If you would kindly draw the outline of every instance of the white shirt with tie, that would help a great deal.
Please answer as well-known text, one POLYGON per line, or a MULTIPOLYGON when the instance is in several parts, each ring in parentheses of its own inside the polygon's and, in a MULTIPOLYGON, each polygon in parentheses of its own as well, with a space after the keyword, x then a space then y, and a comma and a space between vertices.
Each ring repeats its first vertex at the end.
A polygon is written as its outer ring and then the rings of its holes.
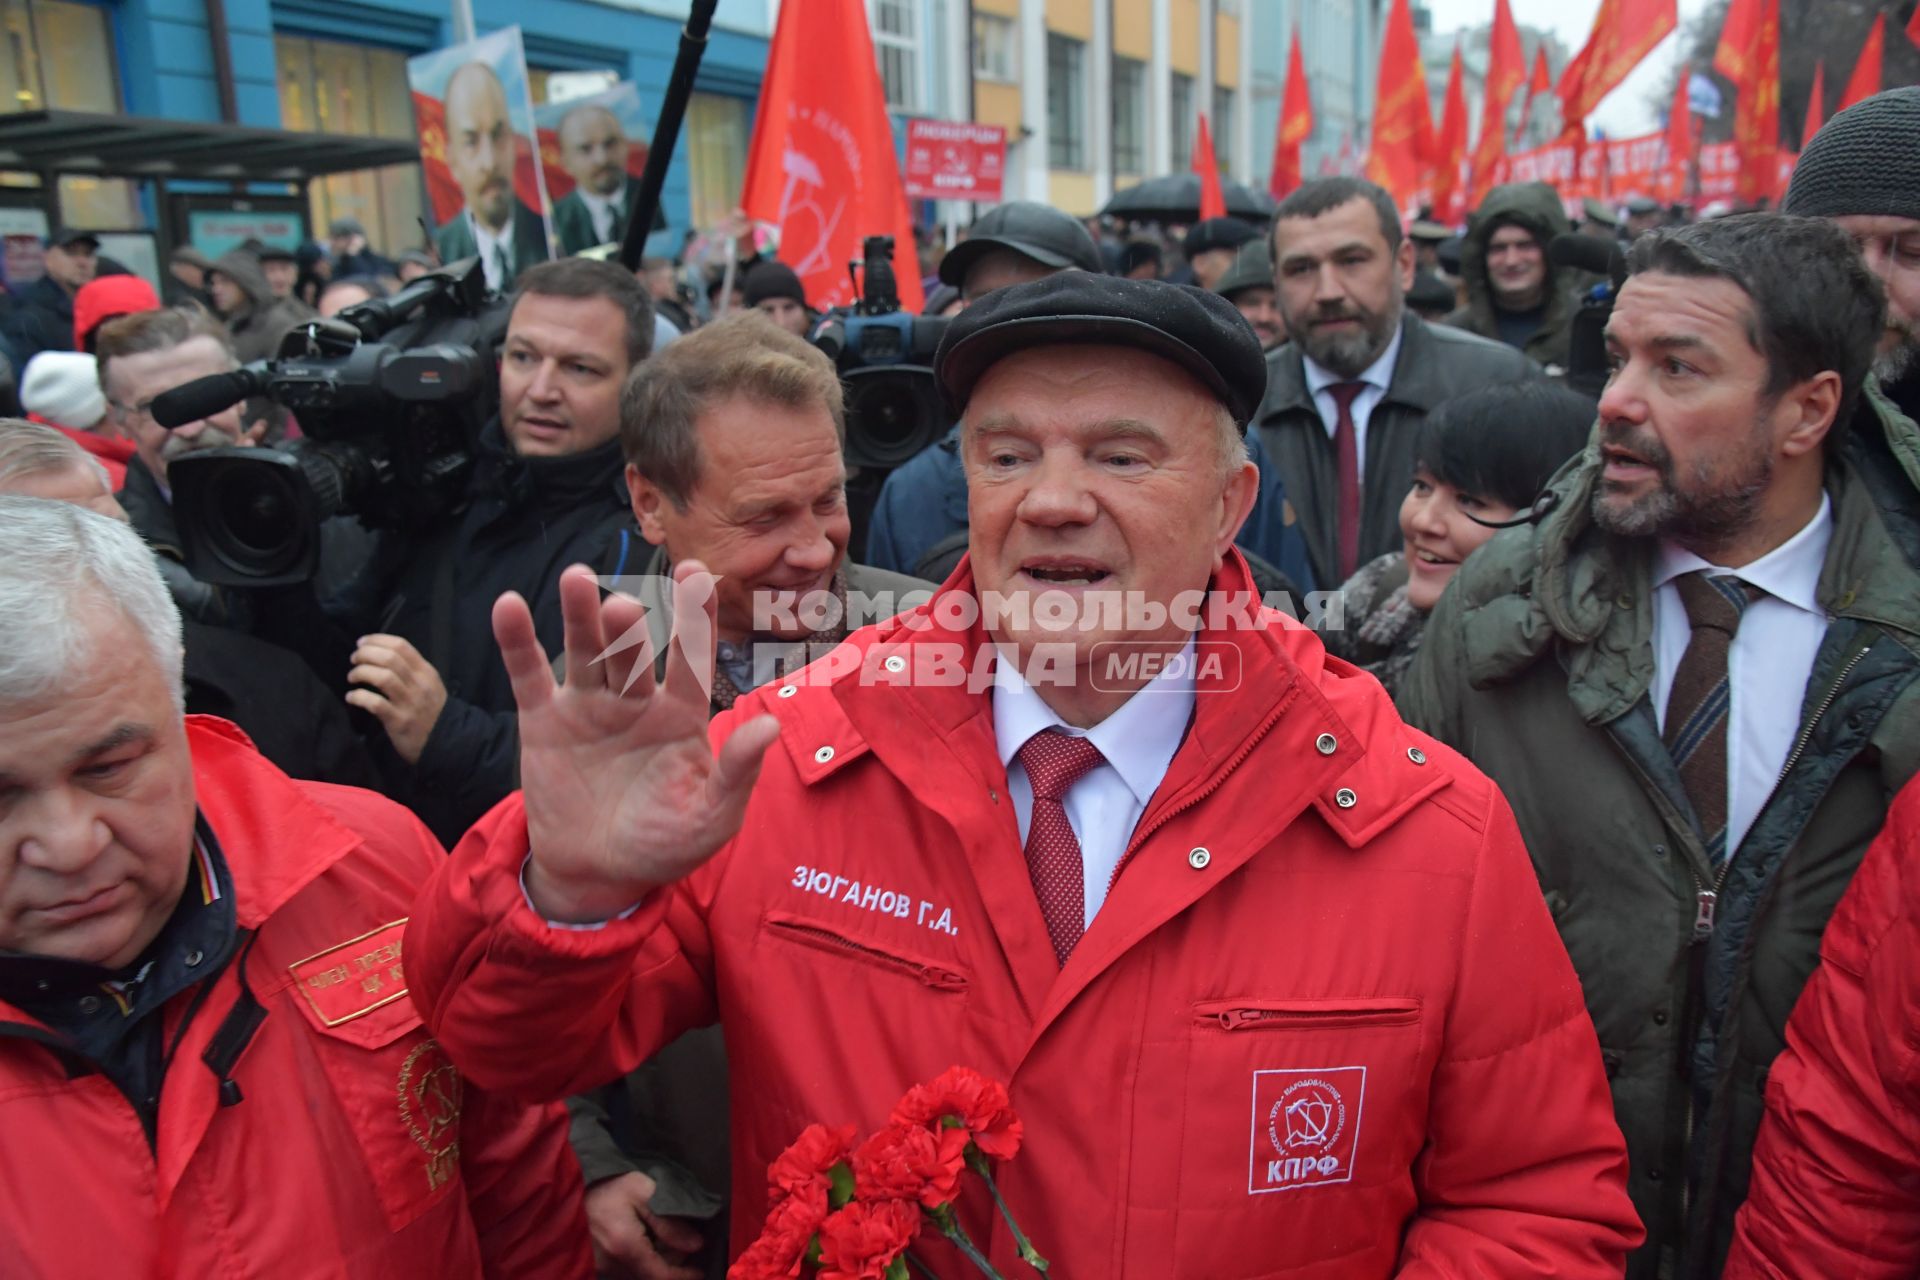
POLYGON ((1354 398, 1349 411, 1354 426, 1358 474, 1364 487, 1367 429, 1372 410, 1380 403, 1389 387, 1401 345, 1403 327, 1397 328, 1391 341, 1379 357, 1355 379, 1344 378, 1325 369, 1303 353, 1303 363, 1306 383, 1329 438, 1333 439, 1337 433, 1338 407, 1330 387, 1338 383, 1357 381, 1365 385, 1354 398))
POLYGON ((619 221, 623 212, 620 205, 620 193, 612 197, 602 197, 590 191, 583 185, 576 188, 590 216, 598 244, 610 243, 619 238, 623 229, 619 221))
POLYGON ((1111 882, 1138 823, 1185 736, 1195 706, 1194 641, 1189 638, 1180 657, 1098 725, 1085 730, 1067 725, 1025 680, 1011 661, 996 661, 992 694, 994 730, 1023 847, 1030 829, 1034 791, 1016 753, 1034 734, 1050 729, 1090 739, 1105 759, 1069 786, 1061 804, 1082 850, 1086 925, 1090 925, 1106 896, 1111 882))
POLYGON ((466 214, 490 292, 502 292, 512 285, 515 272, 515 259, 513 237, 513 219, 510 213, 507 225, 496 232, 482 224, 469 209, 466 214))
POLYGON ((1662 541, 1655 556, 1652 646, 1654 659, 1653 702, 1662 731, 1675 675, 1693 632, 1675 580, 1685 573, 1706 569, 1711 576, 1732 576, 1765 592, 1746 607, 1730 646, 1728 656, 1730 707, 1727 729, 1727 851, 1731 859, 1776 785, 1799 730, 1807 683, 1828 626, 1828 617, 1818 602, 1818 585, 1832 533, 1831 503, 1824 494, 1818 512, 1801 530, 1774 550, 1737 570, 1716 566, 1673 543, 1662 541))

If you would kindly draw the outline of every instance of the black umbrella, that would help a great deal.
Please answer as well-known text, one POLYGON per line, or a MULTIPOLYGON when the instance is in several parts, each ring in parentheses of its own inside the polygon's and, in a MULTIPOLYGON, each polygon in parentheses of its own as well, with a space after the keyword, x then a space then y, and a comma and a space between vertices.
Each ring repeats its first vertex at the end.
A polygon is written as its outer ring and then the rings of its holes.
MULTIPOLYGON (((1115 194, 1102 210, 1103 214, 1134 221, 1190 224, 1199 220, 1200 175, 1188 173, 1148 179, 1115 194)), ((1271 197, 1234 182, 1223 180, 1221 185, 1228 215, 1259 223, 1270 221, 1277 204, 1271 197)))

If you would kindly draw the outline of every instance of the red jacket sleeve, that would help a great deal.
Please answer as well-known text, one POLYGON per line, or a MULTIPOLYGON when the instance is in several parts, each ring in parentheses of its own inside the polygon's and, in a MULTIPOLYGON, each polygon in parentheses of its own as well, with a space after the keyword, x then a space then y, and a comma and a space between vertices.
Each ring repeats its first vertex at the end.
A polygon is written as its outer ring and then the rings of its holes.
POLYGON ((656 891, 631 915, 594 930, 554 928, 532 911, 522 887, 521 873, 529 848, 522 797, 517 793, 504 800, 466 835, 417 898, 404 941, 410 992, 424 1020, 462 1072, 480 1087, 553 1102, 622 1077, 682 1031, 715 1021, 711 953, 698 886, 718 878, 714 862, 685 882, 656 891))
POLYGON ((1757 1141, 1748 1200, 1739 1212, 1725 1280, 1792 1280, 1807 1276, 1908 1280, 1920 1272, 1920 1063, 1914 1037, 1920 1028, 1920 873, 1906 865, 1920 856, 1920 780, 1905 786, 1836 911, 1823 938, 1821 961, 1791 1014, 1786 1045, 1769 1075, 1766 1115, 1757 1141))
MULTIPOLYGON (((1405 1280, 1481 1276, 1620 1277, 1627 1254, 1644 1236, 1626 1191, 1626 1146, 1614 1118, 1600 1050, 1575 973, 1550 919, 1519 831, 1504 798, 1490 784, 1477 812, 1458 815, 1482 827, 1482 845, 1462 938, 1459 974, 1430 1098, 1428 1145, 1413 1170, 1421 1204, 1404 1240, 1399 1275, 1405 1280)), ((1465 804, 1471 795, 1457 791, 1442 803, 1465 804)))
POLYGON ((485 1090, 469 1089, 465 1098, 461 1152, 462 1171, 487 1280, 580 1280, 594 1274, 580 1165, 568 1145, 568 1118, 561 1104, 531 1106, 485 1090))

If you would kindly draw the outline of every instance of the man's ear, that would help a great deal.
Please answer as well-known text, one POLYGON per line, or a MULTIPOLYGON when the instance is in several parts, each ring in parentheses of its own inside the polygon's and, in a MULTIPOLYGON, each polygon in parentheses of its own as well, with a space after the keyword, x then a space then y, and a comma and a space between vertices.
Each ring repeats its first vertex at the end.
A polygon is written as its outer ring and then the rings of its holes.
POLYGON ((1395 254, 1396 260, 1395 266, 1402 293, 1411 290, 1414 281, 1417 257, 1416 247, 1410 238, 1403 237, 1395 254))
POLYGON ((654 546, 665 544, 666 533, 661 516, 664 507, 669 501, 664 493, 641 473, 635 464, 628 463, 625 469, 625 478, 633 514, 644 538, 654 546))
POLYGON ((1837 372, 1828 369, 1783 393, 1780 408, 1786 419, 1780 425, 1785 429, 1778 446, 1785 456, 1793 458, 1817 451, 1828 436, 1838 425, 1836 420, 1841 398, 1841 379, 1837 372))
POLYGON ((1260 473, 1256 463, 1249 459, 1229 477, 1224 489, 1222 501, 1222 525, 1216 532, 1216 559, 1222 562, 1257 501, 1260 473))

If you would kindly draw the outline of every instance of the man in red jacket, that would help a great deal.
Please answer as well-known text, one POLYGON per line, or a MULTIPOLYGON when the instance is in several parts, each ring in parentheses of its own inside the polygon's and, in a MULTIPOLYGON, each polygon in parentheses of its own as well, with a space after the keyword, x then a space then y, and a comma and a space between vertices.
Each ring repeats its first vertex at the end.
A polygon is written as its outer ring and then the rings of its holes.
POLYGON ((548 1277, 575 1280, 591 1271, 578 1173, 558 1107, 531 1108, 467 1084, 408 1002, 402 935, 414 891, 443 856, 417 820, 370 792, 288 779, 226 722, 181 715, 181 622, 148 550, 126 525, 63 502, 0 495, 0 1170, 0 1222, 8 1275, 49 1280, 92 1276, 355 1277, 548 1277))
MULTIPOLYGON (((937 358, 938 380, 963 419, 972 549, 930 604, 860 633, 792 679, 757 690, 706 726, 713 604, 697 567, 675 567, 675 639, 657 687, 630 601, 596 602, 590 576, 564 575, 565 685, 556 687, 521 600, 505 596, 493 616, 520 709, 524 797, 510 797, 470 834, 419 900, 407 937, 413 994, 435 1034, 477 1083, 554 1097, 619 1075, 686 1027, 719 1021, 731 1056, 737 1249, 768 1207, 762 1170, 811 1121, 878 1127, 906 1087, 958 1062, 1008 1082, 1027 1142, 998 1179, 1020 1222, 1064 1276, 1128 1278, 1615 1276, 1639 1237, 1596 1040, 1504 800, 1461 758, 1404 726, 1376 681, 1328 656, 1309 631, 1259 606, 1233 540, 1257 487, 1241 438, 1266 378, 1259 340, 1226 300, 1190 288, 1070 273, 996 292, 957 317, 937 358)), ((985 1199, 962 1199, 958 1214, 1006 1275, 1022 1264, 985 1199)))
POLYGON ((1812 1276, 1873 1280, 1909 1280, 1920 1272, 1920 1060, 1913 1047, 1920 1024, 1920 779, 1903 787, 1828 925, 1822 941, 1821 962, 1797 1002, 1787 1028, 1787 1050, 1774 1062, 1767 1085, 1767 1114, 1756 1145, 1748 1198, 1740 1210, 1723 1280, 1792 1280, 1812 1276))

